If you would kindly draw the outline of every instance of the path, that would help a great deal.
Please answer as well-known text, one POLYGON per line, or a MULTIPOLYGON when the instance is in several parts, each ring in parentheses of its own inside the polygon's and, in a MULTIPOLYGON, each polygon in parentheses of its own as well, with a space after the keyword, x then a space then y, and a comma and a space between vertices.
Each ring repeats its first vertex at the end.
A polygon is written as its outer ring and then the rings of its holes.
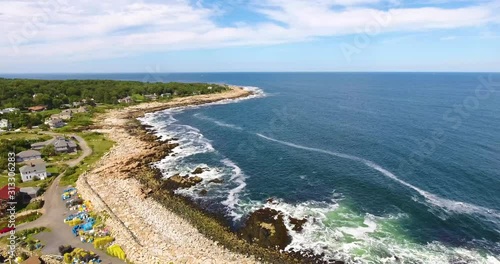
MULTIPOLYGON (((16 226, 16 231, 20 231, 38 227, 47 227, 52 231, 39 233, 35 237, 43 242, 46 246, 41 250, 45 254, 50 254, 59 255, 58 247, 61 245, 70 245, 74 247, 82 248, 86 250, 96 252, 100 257, 103 264, 116 263, 124 263, 118 259, 108 256, 105 252, 95 249, 92 244, 86 243, 82 243, 79 238, 75 237, 71 231, 71 227, 63 222, 63 218, 72 213, 65 207, 65 202, 61 200, 61 195, 66 186, 60 186, 60 180, 63 174, 62 172, 52 183, 43 195, 45 202, 43 207, 39 211, 44 215, 34 221, 16 226)), ((92 150, 81 136, 74 135, 70 135, 77 140, 83 152, 78 158, 65 162, 71 167, 77 166, 83 159, 91 154, 92 150)), ((46 134, 55 136, 60 134, 52 132, 43 132, 46 134)))
MULTIPOLYGON (((77 140, 82 151, 82 153, 79 157, 65 162, 68 166, 73 167, 77 166, 83 159, 92 154, 92 150, 88 145, 86 141, 81 137, 77 135, 73 134, 69 136, 77 140)), ((43 134, 54 136, 64 136, 63 134, 52 132, 44 131, 43 134)))

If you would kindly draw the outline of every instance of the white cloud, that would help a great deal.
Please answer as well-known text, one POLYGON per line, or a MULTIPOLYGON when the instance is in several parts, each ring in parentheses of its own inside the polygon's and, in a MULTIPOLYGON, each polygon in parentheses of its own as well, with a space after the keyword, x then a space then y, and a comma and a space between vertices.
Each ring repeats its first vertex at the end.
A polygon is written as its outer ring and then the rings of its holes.
POLYGON ((196 3, 186 0, 147 1, 117 0, 100 1, 96 0, 71 1, 67 0, 45 0, 41 1, 19 0, 1 0, 0 5, 0 56, 6 63, 28 63, 35 59, 50 61, 87 60, 120 56, 135 55, 146 52, 224 47, 239 45, 266 45, 307 40, 322 36, 331 36, 356 33, 377 21, 377 17, 385 20, 380 30, 384 32, 393 31, 409 32, 436 29, 449 29, 479 26, 494 22, 498 24, 498 1, 487 4, 451 9, 431 7, 421 8, 395 8, 384 11, 374 7, 383 1, 376 0, 264 0, 249 6, 270 20, 256 24, 240 23, 235 26, 223 26, 216 23, 214 19, 223 14, 218 7, 204 7, 201 1, 196 3))

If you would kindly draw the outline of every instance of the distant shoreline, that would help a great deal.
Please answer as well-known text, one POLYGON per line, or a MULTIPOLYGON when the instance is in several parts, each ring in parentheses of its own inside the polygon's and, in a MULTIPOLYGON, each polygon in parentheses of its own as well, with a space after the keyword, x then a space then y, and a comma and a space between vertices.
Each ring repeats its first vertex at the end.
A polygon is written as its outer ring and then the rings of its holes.
POLYGON ((109 111, 96 118, 96 131, 106 134, 110 139, 116 142, 115 146, 87 173, 80 176, 77 186, 84 198, 92 201, 97 211, 106 211, 110 216, 107 220, 107 226, 111 227, 118 244, 123 245, 127 258, 136 263, 149 263, 153 260, 162 263, 176 262, 195 263, 258 263, 262 260, 275 263, 298 263, 299 260, 288 255, 245 242, 214 217, 208 215, 188 201, 163 189, 160 173, 151 168, 150 164, 161 159, 177 146, 174 142, 159 142, 156 137, 147 133, 145 129, 136 119, 146 114, 171 108, 205 104, 225 100, 233 100, 251 96, 253 92, 231 85, 231 90, 220 93, 176 98, 168 102, 151 102, 109 111))

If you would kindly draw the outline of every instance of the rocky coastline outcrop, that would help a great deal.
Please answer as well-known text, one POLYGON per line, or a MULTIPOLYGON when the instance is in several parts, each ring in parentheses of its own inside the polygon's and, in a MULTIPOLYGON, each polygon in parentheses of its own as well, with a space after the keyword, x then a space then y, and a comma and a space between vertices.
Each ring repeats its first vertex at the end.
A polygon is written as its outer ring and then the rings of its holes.
MULTIPOLYGON (((135 263, 319 263, 323 263, 322 259, 316 256, 308 257, 298 253, 282 252, 291 240, 284 222, 287 220, 294 225, 294 231, 300 231, 307 220, 301 219, 285 219, 284 215, 276 210, 265 208, 252 213, 245 222, 245 228, 235 232, 217 217, 205 212, 188 199, 174 194, 175 189, 192 187, 203 180, 198 175, 203 173, 203 168, 197 168, 188 175, 175 175, 166 180, 158 169, 151 168, 150 164, 170 155, 177 145, 173 140, 161 141, 147 131, 148 127, 140 125, 135 119, 147 113, 184 105, 206 103, 224 99, 248 96, 248 91, 234 89, 228 93, 211 97, 207 95, 184 98, 167 103, 153 103, 134 106, 120 110, 113 110, 104 114, 97 119, 97 131, 107 134, 117 144, 88 172, 81 176, 77 183, 78 188, 85 198, 92 201, 97 211, 105 212, 107 225, 112 227, 117 243, 123 246, 128 258, 135 263)), ((222 184, 222 179, 211 180, 211 184, 222 184)), ((200 194, 207 194, 208 190, 201 190, 200 194)))

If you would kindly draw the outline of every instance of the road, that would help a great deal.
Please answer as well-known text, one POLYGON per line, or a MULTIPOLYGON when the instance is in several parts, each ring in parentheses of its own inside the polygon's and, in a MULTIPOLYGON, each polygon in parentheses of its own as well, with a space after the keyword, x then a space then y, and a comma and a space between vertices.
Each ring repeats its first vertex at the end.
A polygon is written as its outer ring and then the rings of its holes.
MULTIPOLYGON (((39 210, 44 214, 36 220, 28 223, 22 224, 16 227, 16 231, 20 231, 37 227, 47 227, 52 231, 39 233, 35 237, 43 242, 46 246, 41 250, 45 254, 59 254, 58 247, 61 245, 70 245, 74 247, 82 248, 86 250, 96 252, 100 257, 103 264, 116 263, 125 263, 119 259, 108 256, 105 252, 95 249, 92 244, 87 243, 83 243, 71 233, 71 227, 63 222, 63 218, 72 213, 65 207, 65 202, 61 200, 61 195, 68 186, 60 186, 60 180, 63 174, 62 172, 53 182, 44 194, 44 198, 45 202, 43 208, 39 210)), ((78 165, 83 159, 91 154, 92 150, 88 145, 84 139, 76 135, 71 135, 77 140, 83 152, 79 158, 68 161, 67 164, 72 167, 78 165)), ((45 132, 45 134, 54 135, 60 135, 60 134, 49 132, 45 132)))
MULTIPOLYGON (((81 137, 77 135, 73 134, 69 136, 77 140, 81 150, 82 150, 82 153, 78 158, 70 160, 65 162, 68 166, 73 167, 74 167, 81 163, 81 161, 88 156, 92 154, 92 150, 88 145, 86 141, 81 137)), ((65 136, 63 135, 58 133, 52 132, 44 131, 43 134, 54 136, 65 136)))

